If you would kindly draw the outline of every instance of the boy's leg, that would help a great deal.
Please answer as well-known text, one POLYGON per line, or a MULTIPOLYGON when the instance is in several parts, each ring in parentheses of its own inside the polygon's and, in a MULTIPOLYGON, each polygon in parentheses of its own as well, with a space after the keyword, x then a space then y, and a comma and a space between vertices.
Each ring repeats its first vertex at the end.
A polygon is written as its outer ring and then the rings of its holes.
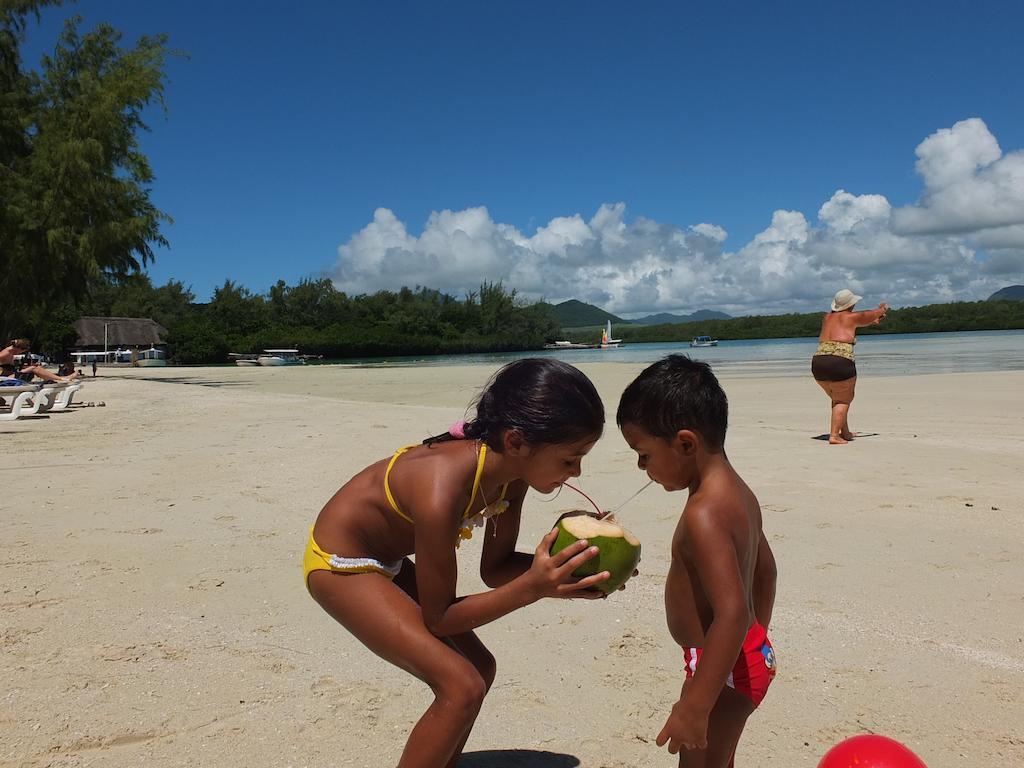
POLYGON ((436 768, 450 762, 467 738, 487 690, 487 683, 474 664, 449 644, 431 634, 423 623, 420 607, 400 587, 379 574, 337 574, 324 571, 315 571, 309 574, 308 582, 312 595, 323 608, 375 654, 421 679, 434 691, 434 700, 409 734, 398 768, 436 768))
POLYGON ((728 687, 724 687, 709 717, 708 734, 708 748, 701 750, 680 749, 679 768, 733 768, 735 751, 748 717, 754 710, 753 702, 746 695, 728 687))

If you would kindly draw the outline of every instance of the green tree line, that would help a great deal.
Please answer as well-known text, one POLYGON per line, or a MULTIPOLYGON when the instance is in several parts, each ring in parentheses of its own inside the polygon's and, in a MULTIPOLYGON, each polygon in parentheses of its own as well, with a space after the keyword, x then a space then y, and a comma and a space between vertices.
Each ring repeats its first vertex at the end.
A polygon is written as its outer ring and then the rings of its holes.
POLYGON ((98 283, 88 298, 34 314, 19 333, 33 339, 35 348, 55 357, 75 341, 73 322, 78 316, 149 317, 167 328, 171 358, 181 364, 227 362, 229 352, 247 353, 269 348, 298 348, 304 353, 335 359, 372 356, 389 356, 539 349, 545 341, 558 335, 558 324, 549 304, 529 304, 518 299, 514 290, 507 290, 499 283, 484 282, 479 289, 460 299, 436 290, 421 288, 352 296, 337 290, 329 279, 304 280, 291 287, 281 280, 262 295, 228 280, 215 290, 209 303, 196 303, 194 295, 177 280, 156 288, 144 273, 98 283))
MULTIPOLYGON (((280 280, 265 294, 255 293, 227 279, 206 303, 196 303, 194 295, 180 282, 172 280, 162 286, 153 286, 146 273, 98 282, 88 298, 32 314, 18 333, 33 339, 35 349, 55 357, 76 342, 72 324, 79 316, 150 317, 169 330, 167 340, 173 360, 181 364, 228 362, 228 352, 250 353, 269 348, 299 348, 301 352, 333 359, 503 351, 534 351, 555 338, 594 343, 600 335, 600 328, 562 331, 549 303, 525 303, 500 283, 483 282, 479 290, 461 298, 423 287, 352 296, 337 290, 329 279, 303 280, 293 287, 280 280)), ((794 313, 647 326, 613 325, 613 335, 628 343, 655 342, 685 342, 700 334, 722 340, 818 336, 822 313, 794 313)), ((890 310, 883 324, 860 329, 862 334, 907 333, 1024 329, 1024 302, 1005 300, 949 303, 890 310)))
MULTIPOLYGON (((818 337, 822 313, 755 316, 647 326, 625 324, 613 325, 613 336, 627 342, 677 342, 688 341, 699 335, 709 335, 720 340, 808 337, 818 337)), ((1024 301, 990 301, 956 302, 890 310, 881 324, 860 329, 860 334, 882 334, 1024 329, 1024 301)), ((575 329, 567 334, 570 341, 594 343, 600 335, 600 327, 586 330, 575 329)))

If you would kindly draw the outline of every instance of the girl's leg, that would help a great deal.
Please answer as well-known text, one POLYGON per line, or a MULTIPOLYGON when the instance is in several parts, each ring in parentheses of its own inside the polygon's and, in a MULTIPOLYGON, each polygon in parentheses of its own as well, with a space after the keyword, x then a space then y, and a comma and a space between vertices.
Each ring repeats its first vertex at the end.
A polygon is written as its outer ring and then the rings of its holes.
MULTIPOLYGON (((485 693, 489 691, 496 675, 496 665, 494 657, 473 632, 462 634, 449 638, 450 642, 471 662, 480 674, 485 683, 486 689, 485 693)), ((456 768, 470 734, 470 728, 457 747, 446 768, 456 768)))
MULTIPOLYGON (((496 673, 496 663, 494 657, 473 632, 467 632, 444 640, 470 661, 482 677, 488 692, 493 683, 496 673)), ((418 596, 415 572, 415 564, 406 558, 400 572, 393 582, 418 603, 418 596)), ((470 734, 468 730, 466 735, 457 747, 451 759, 445 768, 456 768, 458 762, 470 734)))
POLYGON ((309 575, 308 583, 312 595, 325 610, 374 653, 424 681, 434 692, 434 700, 412 730, 398 768, 435 768, 449 764, 468 736, 486 693, 488 684, 475 665, 454 647, 431 634, 424 624, 419 606, 400 587, 379 574, 338 574, 325 571, 315 571, 309 575))

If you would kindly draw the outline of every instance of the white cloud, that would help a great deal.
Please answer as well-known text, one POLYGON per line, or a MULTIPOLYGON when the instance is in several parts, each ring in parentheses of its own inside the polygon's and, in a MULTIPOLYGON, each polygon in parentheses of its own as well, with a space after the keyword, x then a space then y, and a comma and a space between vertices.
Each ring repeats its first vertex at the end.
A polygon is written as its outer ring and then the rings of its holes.
POLYGON ((814 222, 799 211, 777 210, 768 227, 734 250, 726 250, 727 230, 708 221, 684 227, 640 217, 628 220, 624 203, 604 204, 588 219, 579 213, 555 218, 528 235, 511 225, 495 222, 485 207, 432 213, 417 236, 388 209, 377 209, 371 222, 339 248, 339 259, 331 275, 339 289, 355 294, 422 284, 458 295, 477 289, 482 281, 501 281, 527 298, 554 301, 577 298, 625 315, 714 308, 735 314, 823 309, 838 287, 849 287, 873 302, 885 299, 896 306, 983 298, 1009 282, 1024 283, 1024 152, 1003 153, 982 120, 974 118, 936 132, 918 146, 916 167, 925 187, 917 204, 894 209, 883 194, 856 194, 840 189, 821 205, 814 222))
POLYGON ((1003 155, 995 138, 981 119, 973 118, 956 123, 951 129, 941 129, 926 139, 915 149, 918 159, 916 167, 925 184, 924 194, 917 204, 893 210, 892 230, 903 235, 928 234, 969 234, 996 227, 1005 227, 1024 224, 1024 152, 1018 151, 1003 155))
POLYGON ((690 230, 699 235, 707 238, 715 242, 724 242, 728 236, 726 230, 716 225, 708 223, 700 223, 690 227, 690 230))

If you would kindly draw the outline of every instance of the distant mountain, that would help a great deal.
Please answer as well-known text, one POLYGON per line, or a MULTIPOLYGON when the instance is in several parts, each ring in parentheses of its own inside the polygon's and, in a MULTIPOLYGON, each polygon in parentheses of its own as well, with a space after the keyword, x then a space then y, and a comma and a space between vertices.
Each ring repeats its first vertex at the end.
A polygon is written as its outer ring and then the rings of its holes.
POLYGON ((649 325, 674 324, 698 321, 722 319, 730 319, 731 316, 723 312, 701 309, 689 315, 676 315, 668 313, 659 313, 629 320, 628 322, 639 325, 649 325))
POLYGON ((614 323, 628 323, 632 321, 624 320, 603 310, 596 306, 576 300, 569 300, 551 306, 562 328, 570 328, 592 326, 603 326, 609 319, 614 323))
POLYGON ((1024 285, 1011 285, 1003 288, 989 296, 987 300, 1024 300, 1024 285))

